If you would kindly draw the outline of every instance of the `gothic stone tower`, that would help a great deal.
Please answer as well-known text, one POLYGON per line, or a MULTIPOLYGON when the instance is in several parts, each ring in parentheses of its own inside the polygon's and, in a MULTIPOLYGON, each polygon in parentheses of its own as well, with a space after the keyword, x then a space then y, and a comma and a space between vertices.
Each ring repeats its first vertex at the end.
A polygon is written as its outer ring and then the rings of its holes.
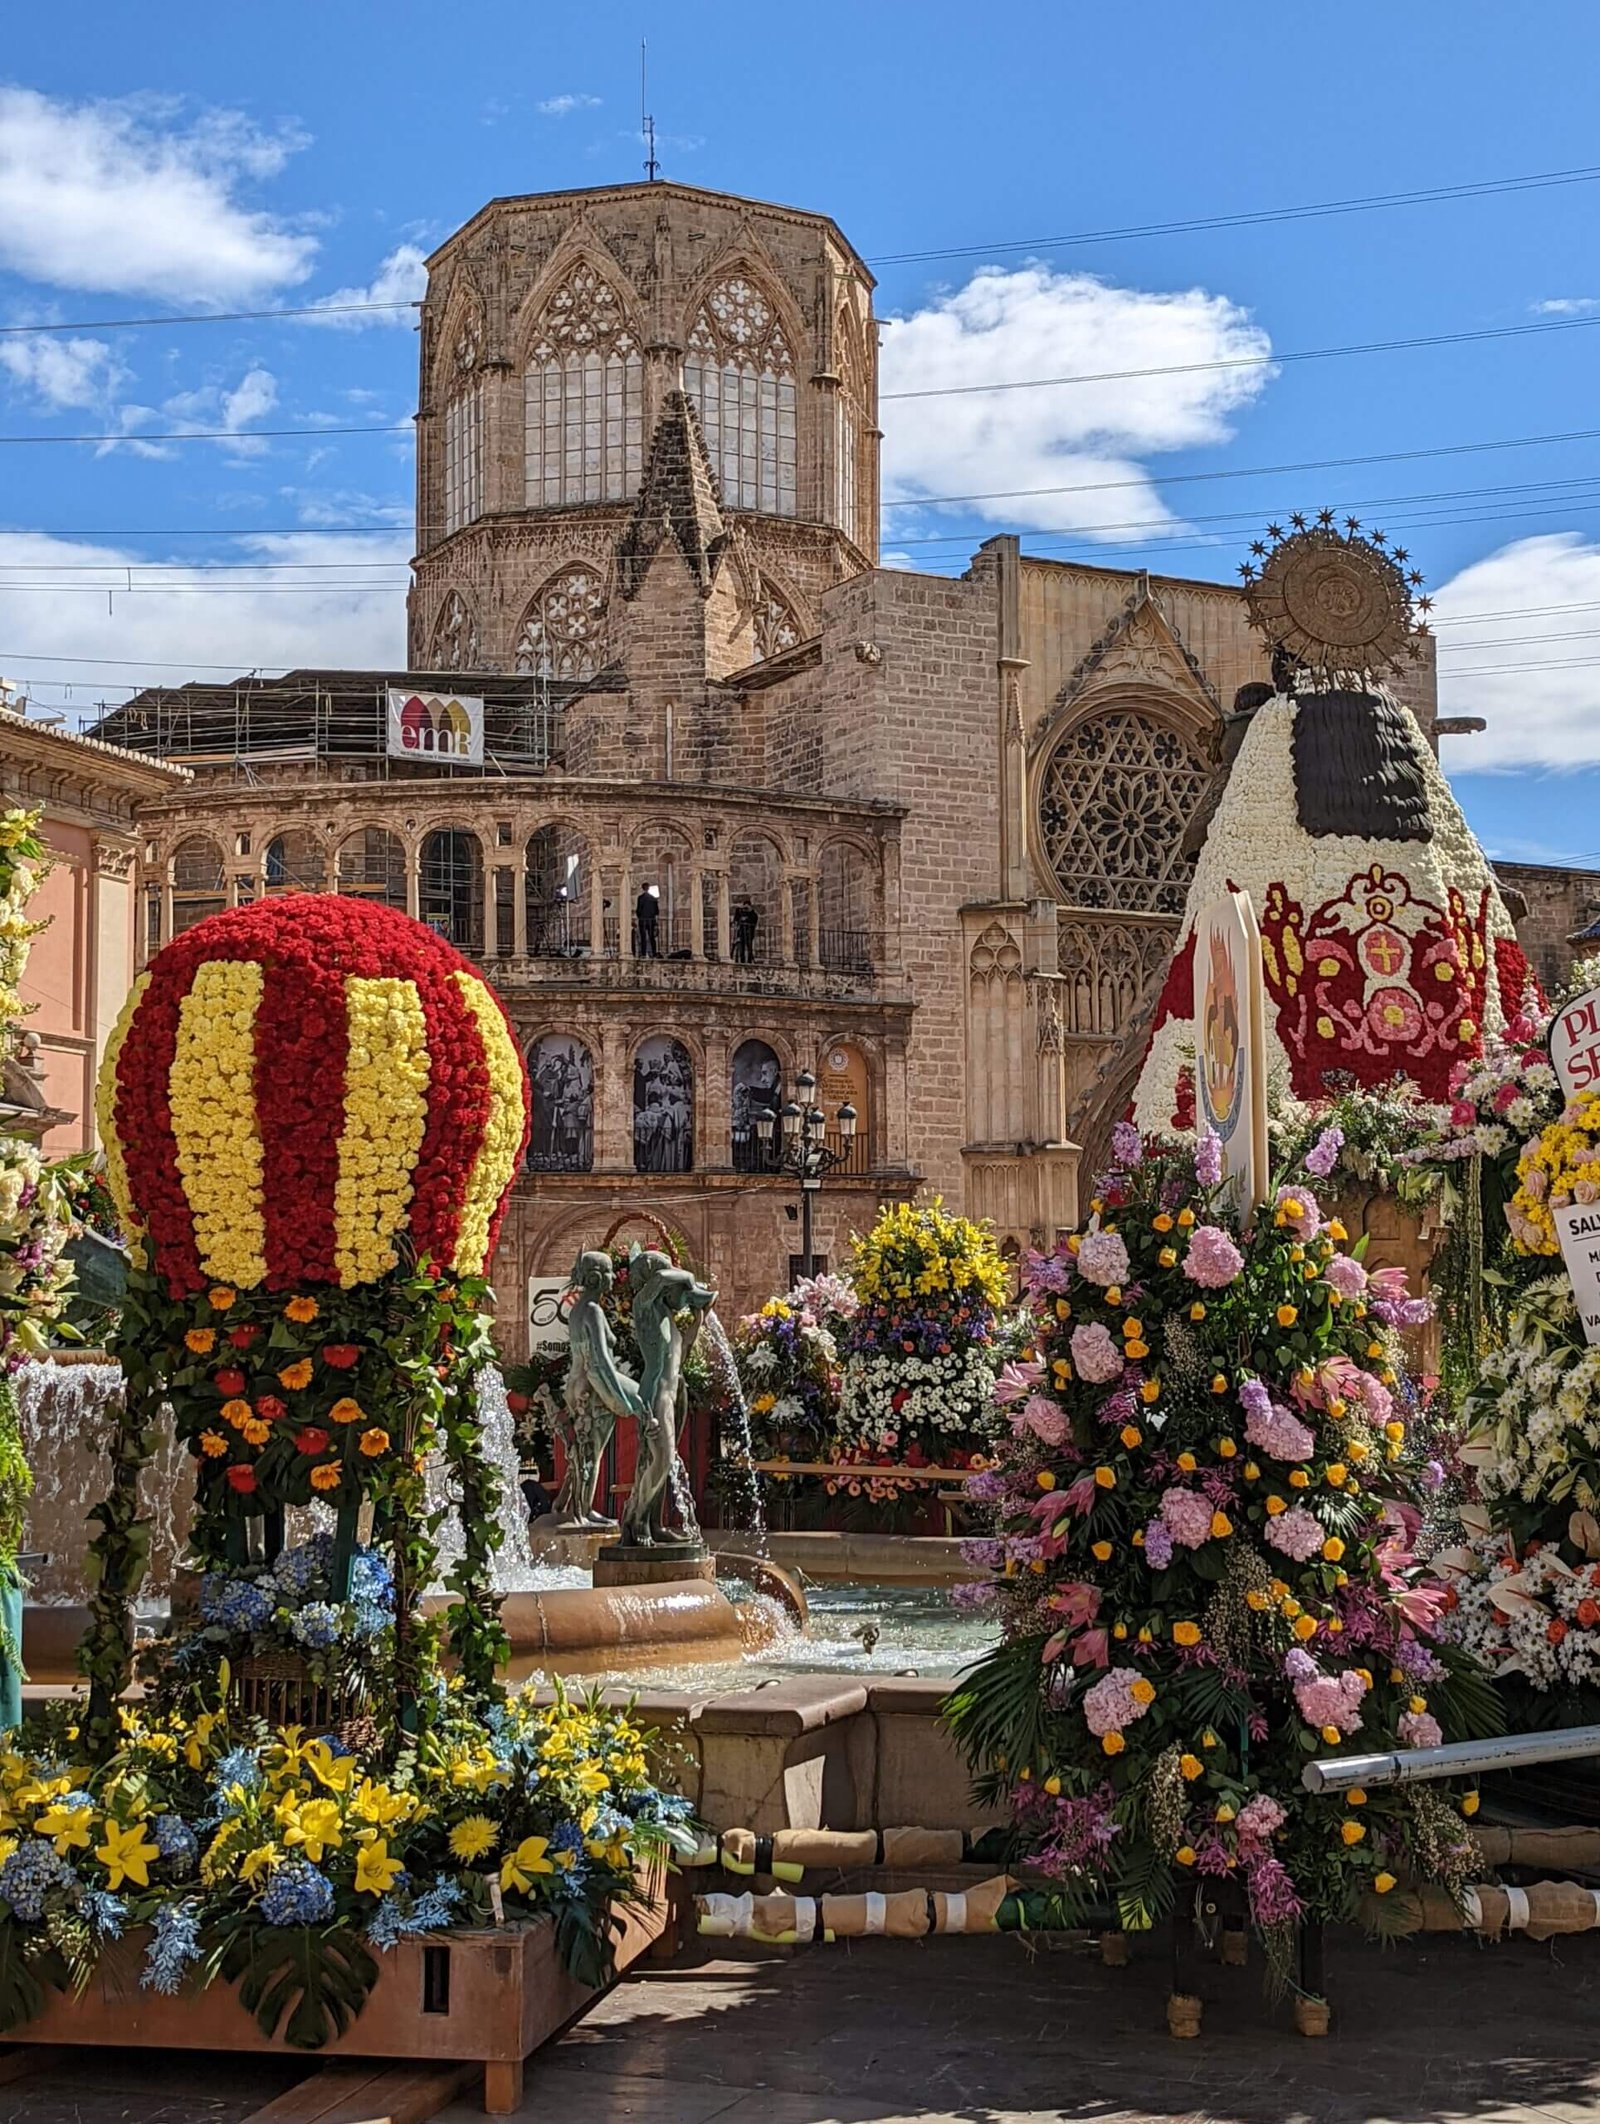
POLYGON ((819 596, 877 559, 876 339, 869 272, 829 218, 663 182, 500 199, 489 204, 432 255, 422 315, 418 439, 417 556, 409 616, 409 663, 414 670, 547 672, 554 681, 590 681, 619 660, 632 667, 627 613, 643 579, 639 562, 663 524, 709 553, 702 678, 715 680, 819 633, 819 596), (687 527, 660 512, 673 495, 693 498, 687 527))

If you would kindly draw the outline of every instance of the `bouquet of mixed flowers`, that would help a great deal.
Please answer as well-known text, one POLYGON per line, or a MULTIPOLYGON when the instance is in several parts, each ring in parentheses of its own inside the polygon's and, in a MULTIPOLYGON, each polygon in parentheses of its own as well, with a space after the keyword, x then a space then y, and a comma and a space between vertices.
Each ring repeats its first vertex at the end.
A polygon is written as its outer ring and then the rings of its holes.
POLYGON ((264 2032, 315 2049, 349 2027, 378 1977, 377 1954, 406 1937, 516 1919, 553 1918, 563 1958, 585 1984, 605 1980, 612 1907, 636 1893, 636 1869, 655 1852, 687 1843, 688 1804, 651 1784, 643 1734, 625 1712, 559 1696, 550 1704, 523 1693, 480 1717, 459 1687, 444 1688, 426 1735, 389 1758, 292 1731, 235 1730, 222 1713, 123 1711, 116 1752, 93 1765, 77 1754, 72 1732, 21 1739, 0 1754, 0 2029, 13 2029, 38 2013, 47 1988, 81 1991, 108 1942, 144 1930, 142 1984, 164 1992, 235 1978, 264 2032))
POLYGON ((344 1687, 361 1678, 374 1658, 384 1658, 395 1615, 395 1589, 390 1567, 379 1553, 358 1548, 352 1557, 348 1595, 336 1598, 334 1582, 335 1542, 330 1534, 319 1534, 309 1541, 282 1551, 270 1566, 205 1573, 199 1586, 197 1626, 180 1640, 173 1654, 179 1670, 204 1661, 280 1652, 303 1659, 311 1679, 327 1687, 344 1687))
POLYGON ((1039 1864, 1081 1911, 1110 1902, 1124 1927, 1143 1928, 1172 1903, 1177 1880, 1232 1881, 1281 1962, 1293 1922, 1364 1911, 1384 1926, 1396 1888, 1427 1881, 1464 1884, 1473 1860, 1454 1804, 1434 1785, 1314 1798, 1300 1783, 1305 1759, 1321 1750, 1406 1748, 1497 1726, 1492 1693, 1465 1654, 1437 1634, 1447 1595, 1420 1570, 1412 1547, 1435 1470, 1417 1457, 1399 1395, 1400 1331, 1426 1314, 1396 1269, 1369 1272, 1304 1175, 1284 1179, 1245 1231, 1224 1201, 1218 1139, 1205 1135, 1192 1153, 1121 1140, 1119 1195, 1058 1253, 1029 1260, 1026 1281, 1036 1324, 1032 1355, 1001 1373, 996 1392, 1009 1424, 1003 1467, 968 1486, 996 1514, 994 1538, 978 1550, 1005 1629, 1003 1646, 961 1684, 950 1715, 990 1797, 1012 1803, 1039 1864))
POLYGON ((798 1282, 785 1297, 769 1299, 758 1311, 742 1318, 736 1336, 736 1353, 751 1420, 752 1441, 756 1457, 824 1461, 837 1454, 840 1384, 839 1338, 860 1308, 855 1292, 841 1277, 825 1274, 798 1282))
POLYGON ((1435 1140, 1447 1123, 1447 1110, 1428 1100, 1414 1081, 1400 1073, 1384 1085, 1363 1087, 1340 1071, 1328 1073, 1328 1098, 1310 1104, 1285 1096, 1273 1102, 1269 1118, 1269 1138, 1274 1166, 1284 1170, 1304 1170, 1333 1190, 1392 1193, 1409 1208, 1421 1210, 1441 1195, 1446 1176, 1438 1165, 1418 1163, 1413 1154, 1421 1144, 1435 1140))
POLYGON ((928 1204, 899 1203, 884 1209, 869 1236, 853 1240, 851 1278, 860 1304, 845 1330, 840 1420, 841 1445, 869 1453, 898 1449, 903 1457, 914 1444, 935 1465, 948 1465, 943 1456, 963 1446, 981 1446, 996 1432, 991 1390, 998 1361, 995 1350, 998 1315, 1010 1295, 1011 1273, 987 1228, 947 1213, 938 1197, 928 1204))
POLYGON ((19 989, 32 937, 44 926, 27 919, 26 907, 49 861, 49 853, 38 833, 39 812, 13 808, 0 813, 0 1059, 8 1052, 13 1028, 24 1012, 19 989))

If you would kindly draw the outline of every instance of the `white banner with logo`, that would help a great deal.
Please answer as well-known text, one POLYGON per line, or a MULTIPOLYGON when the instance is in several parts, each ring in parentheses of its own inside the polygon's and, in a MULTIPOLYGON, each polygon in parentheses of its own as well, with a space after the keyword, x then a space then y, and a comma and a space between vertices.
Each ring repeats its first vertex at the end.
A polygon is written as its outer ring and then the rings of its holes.
POLYGON ((481 697, 425 692, 395 687, 388 688, 387 755, 412 760, 442 759, 448 762, 482 764, 484 756, 484 701, 481 697))

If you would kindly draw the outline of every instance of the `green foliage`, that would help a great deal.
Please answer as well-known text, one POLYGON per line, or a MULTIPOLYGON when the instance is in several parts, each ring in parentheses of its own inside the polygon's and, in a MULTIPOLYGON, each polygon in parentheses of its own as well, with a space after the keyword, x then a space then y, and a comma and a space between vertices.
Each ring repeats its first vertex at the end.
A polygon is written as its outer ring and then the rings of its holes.
POLYGON ((351 1930, 342 1926, 273 1927, 238 1920, 219 1943, 221 1974, 238 1981, 240 2000, 253 2015, 262 2033, 270 2039, 281 2031, 284 2040, 297 2049, 316 2050, 345 2033, 361 2011, 380 1973, 376 1960, 351 1930))
POLYGON ((0 1919, 0 2034, 8 2033, 34 2019, 44 2007, 47 1987, 65 1992, 70 1988, 70 1975, 59 1951, 26 1931, 9 1915, 0 1919))
POLYGON ((1051 1759, 1047 1742, 1049 1714, 1041 1682, 1040 1654, 1045 1641, 1042 1633, 1005 1642, 965 1672, 945 1701, 943 1718, 970 1763, 994 1765, 1005 1784, 1017 1769, 1051 1759))

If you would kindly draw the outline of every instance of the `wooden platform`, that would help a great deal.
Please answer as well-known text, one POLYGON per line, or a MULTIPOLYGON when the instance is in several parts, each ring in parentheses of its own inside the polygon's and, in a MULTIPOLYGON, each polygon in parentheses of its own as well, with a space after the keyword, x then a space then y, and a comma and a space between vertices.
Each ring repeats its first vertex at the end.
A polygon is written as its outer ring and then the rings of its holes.
MULTIPOLYGON (((440 2094, 434 2108, 444 2106, 474 2067, 483 2073, 484 2109, 491 2115, 508 2115, 520 2105, 524 2061, 574 2021, 602 1994, 575 1981, 557 1957, 553 1925, 543 1923, 404 1940, 379 1958, 380 1978, 352 2027, 310 2058, 434 2061, 462 2072, 424 2075, 427 2095, 440 2094)), ((52 1992, 42 2014, 7 2039, 22 2044, 298 2054, 279 2038, 265 2037, 230 1983, 168 1997, 139 1986, 147 1935, 136 1933, 107 1949, 81 1999, 52 1992)), ((619 1975, 662 1936, 674 1911, 658 1881, 647 1906, 623 1913, 615 1960, 619 1975)), ((413 2111, 404 2124, 422 2124, 413 2111)))

